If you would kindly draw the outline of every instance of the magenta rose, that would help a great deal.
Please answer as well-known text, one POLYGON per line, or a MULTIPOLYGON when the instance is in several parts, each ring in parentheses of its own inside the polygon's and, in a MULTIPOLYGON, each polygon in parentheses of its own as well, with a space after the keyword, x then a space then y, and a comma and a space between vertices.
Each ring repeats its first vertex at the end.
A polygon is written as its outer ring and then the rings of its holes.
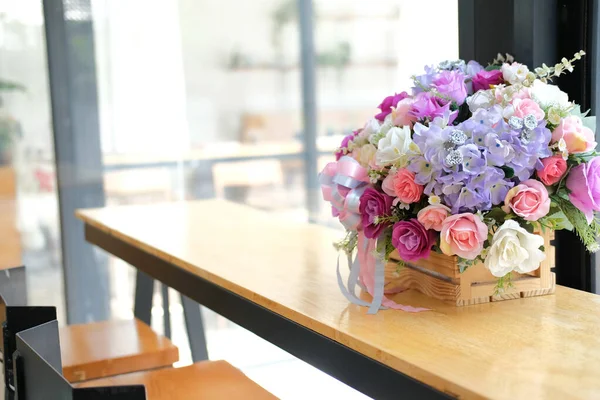
POLYGON ((465 76, 460 71, 455 70, 451 71, 442 71, 439 75, 433 82, 434 85, 440 93, 447 96, 460 105, 463 104, 467 96, 467 89, 465 83, 465 76))
POLYGON ((473 89, 475 92, 481 90, 485 90, 490 89, 490 85, 496 85, 500 84, 504 82, 503 75, 501 70, 496 70, 488 71, 482 70, 475 75, 472 79, 473 89))
POLYGON ((409 261, 415 261, 429 256, 432 247, 435 242, 436 232, 432 230, 427 230, 418 220, 414 219, 401 221, 394 224, 392 234, 392 244, 397 250, 402 260, 409 261))
POLYGON ((394 198, 392 197, 380 192, 373 188, 370 187, 365 190, 360 199, 359 212, 360 212, 363 229, 366 237, 371 239, 376 238, 381 234, 382 230, 389 226, 389 223, 384 222, 380 223, 376 223, 378 217, 389 216, 394 198))
POLYGON ((390 96, 386 97, 378 107, 382 111, 374 117, 380 121, 384 121, 387 115, 389 115, 392 111, 392 107, 396 107, 399 101, 400 101, 410 96, 407 94, 409 93, 404 92, 390 96))
POLYGON ((600 211, 600 156, 592 159, 587 163, 583 163, 571 169, 566 181, 566 186, 570 191, 569 197, 571 201, 586 217, 588 223, 591 223, 594 211, 600 211))

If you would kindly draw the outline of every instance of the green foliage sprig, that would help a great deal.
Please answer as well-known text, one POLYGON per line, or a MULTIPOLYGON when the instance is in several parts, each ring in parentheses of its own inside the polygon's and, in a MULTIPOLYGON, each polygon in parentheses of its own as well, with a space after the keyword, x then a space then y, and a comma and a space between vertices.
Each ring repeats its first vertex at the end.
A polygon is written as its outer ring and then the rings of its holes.
POLYGON ((596 216, 589 225, 584 214, 578 209, 566 198, 559 194, 555 194, 550 197, 572 225, 575 231, 586 247, 588 251, 593 252, 600 250, 600 246, 597 241, 597 239, 600 234, 600 222, 596 216))

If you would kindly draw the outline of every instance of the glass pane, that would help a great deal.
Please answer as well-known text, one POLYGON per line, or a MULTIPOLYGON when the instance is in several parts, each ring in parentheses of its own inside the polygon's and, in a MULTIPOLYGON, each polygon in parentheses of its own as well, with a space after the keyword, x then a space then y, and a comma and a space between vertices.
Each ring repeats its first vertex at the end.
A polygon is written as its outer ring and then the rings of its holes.
MULTIPOLYGON (((315 10, 315 44, 317 52, 317 79, 318 129, 319 141, 333 141, 335 146, 339 146, 339 139, 361 127, 378 112, 376 108, 383 98, 391 94, 410 90, 412 83, 411 76, 423 73, 424 66, 458 58, 458 9, 457 0, 380 0, 376 2, 357 0, 314 0, 315 10), (423 26, 425 15, 427 28, 423 26)), ((335 226, 340 226, 329 214, 330 208, 323 206, 321 212, 320 222, 335 226)), ((326 153, 319 158, 319 170, 333 157, 326 153)))
MULTIPOLYGON (((216 198, 247 204, 290 220, 307 221, 302 130, 300 44, 296 1, 282 0, 243 1, 237 0, 122 1, 94 0, 92 4, 105 189, 107 205, 134 204, 216 198)), ((214 359, 226 359, 280 397, 287 398, 297 389, 286 376, 295 376, 294 380, 323 382, 324 390, 351 396, 357 393, 214 313, 203 310, 210 357, 214 359)), ((112 315, 116 318, 131 318, 135 271, 120 260, 110 257, 112 315)), ((180 349, 181 365, 191 362, 179 296, 172 292, 170 309, 173 326, 173 339, 180 349)), ((163 331, 161 297, 154 297, 153 329, 163 331)), ((324 144, 323 154, 330 154, 339 143, 339 138, 324 144)), ((302 390, 306 397, 316 394, 313 386, 302 390)))
POLYGON ((64 316, 58 210, 56 188, 50 106, 46 58, 46 48, 41 0, 0 0, 0 236, 0 268, 26 264, 27 272, 29 305, 56 305, 59 316, 64 316))

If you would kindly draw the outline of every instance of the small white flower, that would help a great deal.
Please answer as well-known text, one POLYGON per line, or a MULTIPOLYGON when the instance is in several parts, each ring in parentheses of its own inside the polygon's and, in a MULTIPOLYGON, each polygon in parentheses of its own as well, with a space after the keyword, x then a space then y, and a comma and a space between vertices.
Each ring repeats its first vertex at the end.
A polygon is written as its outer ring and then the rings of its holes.
POLYGON ((555 107, 551 107, 548 111, 547 116, 549 122, 554 125, 558 125, 560 122, 561 118, 559 110, 555 107))
POLYGON ((545 108, 554 106, 563 109, 571 107, 567 94, 559 89, 558 86, 545 83, 540 80, 535 80, 530 89, 530 94, 533 99, 540 104, 541 108, 545 108))
POLYGON ((539 268, 540 264, 546 257, 545 253, 539 249, 544 245, 544 240, 541 236, 529 233, 514 220, 507 220, 495 233, 485 261, 485 265, 495 277, 502 277, 513 271, 521 273, 527 273, 535 270, 539 268))
POLYGON ((374 118, 373 118, 367 122, 362 130, 359 135, 362 138, 368 139, 370 136, 378 133, 380 129, 380 124, 378 120, 374 118))
POLYGON ((512 85, 522 83, 526 79, 529 72, 527 66, 519 63, 513 62, 512 64, 504 63, 501 68, 503 75, 504 80, 508 82, 512 85))
POLYGON ((410 205, 402 202, 399 198, 395 198, 393 201, 393 206, 399 206, 397 207, 401 209, 408 210, 410 207, 410 205))
POLYGON ((389 130, 384 138, 380 139, 377 146, 378 148, 376 155, 376 164, 381 167, 396 164, 403 167, 407 160, 407 155, 410 150, 410 144, 412 143, 411 134, 411 129, 405 125, 403 128, 394 127, 389 130))
POLYGON ((566 150, 567 150, 566 140, 565 142, 564 138, 561 138, 558 142, 558 149, 562 152, 566 150))
POLYGON ((431 205, 436 205, 441 204, 441 200, 439 196, 433 195, 428 197, 428 202, 431 205))

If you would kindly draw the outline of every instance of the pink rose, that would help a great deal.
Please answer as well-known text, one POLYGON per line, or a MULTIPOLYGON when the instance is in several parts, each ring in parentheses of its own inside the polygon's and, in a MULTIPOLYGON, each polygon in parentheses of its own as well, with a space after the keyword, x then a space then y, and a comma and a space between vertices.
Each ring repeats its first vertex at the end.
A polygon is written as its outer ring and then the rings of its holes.
POLYGON ((437 204, 435 205, 430 205, 422 209, 418 212, 417 217, 418 221, 427 229, 432 229, 436 231, 441 231, 443 222, 448 216, 450 212, 449 208, 441 204, 437 204))
POLYGON ((600 157, 595 157, 588 162, 580 164, 576 167, 572 168, 566 180, 566 187, 570 190, 569 199, 586 217, 588 224, 592 221, 594 215, 594 211, 600 211, 600 157))
POLYGON ((561 138, 564 139, 569 154, 586 152, 594 149, 597 144, 594 140, 594 132, 583 125, 581 118, 574 116, 569 116, 561 120, 560 124, 555 129, 552 134, 552 143, 558 142, 561 138))
POLYGON ((412 127, 418 118, 411 113, 414 100, 411 98, 405 98, 397 103, 396 107, 392 111, 392 121, 395 126, 408 126, 412 127))
POLYGON ((537 176, 545 185, 549 186, 553 185, 559 181, 565 173, 567 169, 567 164, 563 157, 559 155, 548 157, 541 160, 543 167, 537 171, 537 176))
POLYGON ((465 76, 459 71, 454 70, 452 71, 442 71, 437 78, 432 81, 439 93, 447 96, 459 105, 463 104, 467 96, 467 91, 465 83, 465 76))
POLYGON ((436 233, 432 230, 428 230, 415 219, 401 221, 394 224, 392 234, 392 245, 397 249, 401 259, 407 261, 413 261, 428 257, 432 246, 435 242, 436 233))
POLYGON ((445 219, 442 225, 440 247, 443 253, 447 255, 457 255, 463 258, 471 260, 475 259, 483 250, 483 246, 488 234, 488 228, 477 215, 469 213, 463 213, 450 216, 445 219))
POLYGON ((494 70, 490 71, 482 70, 475 75, 472 79, 473 89, 475 92, 481 90, 485 90, 490 89, 490 85, 496 85, 500 84, 504 82, 503 75, 501 70, 494 70))
POLYGON ((403 203, 408 204, 418 202, 421 198, 424 188, 422 185, 415 183, 415 174, 406 169, 403 168, 398 170, 395 174, 391 174, 386 177, 382 183, 382 189, 387 195, 399 198, 403 203))
POLYGON ((529 221, 535 221, 548 214, 550 207, 550 200, 545 186, 540 182, 534 179, 530 179, 522 182, 508 191, 504 201, 505 205, 501 208, 508 214, 511 211, 529 221))
POLYGON ((514 110, 513 115, 520 118, 524 118, 528 115, 533 114, 538 121, 544 120, 545 115, 544 111, 540 107, 534 100, 525 98, 526 99, 517 98, 512 103, 514 110))

